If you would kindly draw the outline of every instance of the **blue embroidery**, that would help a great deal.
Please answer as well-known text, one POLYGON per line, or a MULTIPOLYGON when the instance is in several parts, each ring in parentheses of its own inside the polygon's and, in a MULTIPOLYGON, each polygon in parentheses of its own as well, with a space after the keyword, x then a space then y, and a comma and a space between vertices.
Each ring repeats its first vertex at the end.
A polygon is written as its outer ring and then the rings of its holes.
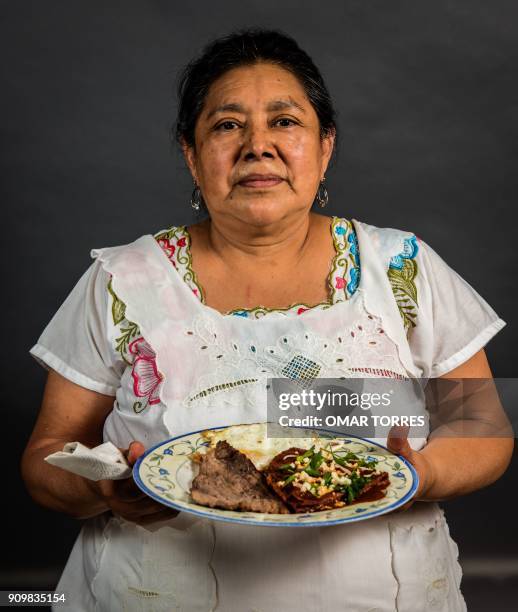
POLYGON ((352 231, 348 236, 348 241, 350 244, 350 252, 354 257, 357 261, 358 266, 359 264, 358 258, 359 252, 358 241, 357 239, 356 232, 352 231))
POLYGON ((415 281, 418 271, 418 264, 415 258, 419 249, 416 236, 413 235, 408 238, 404 238, 402 251, 398 254, 390 259, 389 265, 387 273, 406 332, 408 333, 410 329, 416 326, 418 298, 418 293, 415 281))
POLYGON ((409 238, 404 239, 403 251, 397 255, 391 258, 389 265, 390 268, 401 270, 404 264, 404 259, 414 259, 417 254, 419 249, 416 237, 414 235, 409 238))
POLYGON ((347 290, 351 296, 354 292, 355 292, 359 284, 360 275, 359 270, 359 268, 351 268, 350 273, 351 280, 350 281, 347 285, 347 290))

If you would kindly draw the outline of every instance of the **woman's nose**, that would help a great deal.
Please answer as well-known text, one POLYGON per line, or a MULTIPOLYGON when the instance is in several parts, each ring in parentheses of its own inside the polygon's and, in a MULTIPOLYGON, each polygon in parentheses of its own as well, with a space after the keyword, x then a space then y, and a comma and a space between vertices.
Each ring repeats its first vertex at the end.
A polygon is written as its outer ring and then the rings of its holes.
POLYGON ((268 158, 273 158, 275 155, 275 147, 270 134, 267 129, 264 129, 256 127, 254 128, 250 127, 246 132, 242 153, 243 157, 246 161, 257 160, 265 157, 268 158))

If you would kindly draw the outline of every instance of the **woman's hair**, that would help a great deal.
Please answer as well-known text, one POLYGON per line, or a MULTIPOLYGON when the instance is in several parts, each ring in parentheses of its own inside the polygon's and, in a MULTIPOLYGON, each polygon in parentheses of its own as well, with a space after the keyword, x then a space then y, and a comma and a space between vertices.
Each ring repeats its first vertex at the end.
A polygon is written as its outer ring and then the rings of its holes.
POLYGON ((181 73, 178 88, 178 96, 179 106, 174 135, 181 146, 182 142, 193 148, 195 144, 194 136, 196 123, 202 110, 210 86, 227 71, 242 66, 252 65, 259 62, 267 62, 283 67, 297 77, 316 112, 319 120, 322 137, 336 131, 335 112, 329 93, 320 72, 307 53, 300 48, 293 38, 279 31, 254 28, 238 31, 217 39, 205 46, 200 56, 189 63, 181 73))

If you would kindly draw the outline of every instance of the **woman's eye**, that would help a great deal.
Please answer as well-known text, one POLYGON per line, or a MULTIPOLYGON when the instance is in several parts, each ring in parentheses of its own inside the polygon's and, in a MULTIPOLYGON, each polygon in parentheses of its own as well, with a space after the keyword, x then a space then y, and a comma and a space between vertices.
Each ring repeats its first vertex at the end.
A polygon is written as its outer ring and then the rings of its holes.
POLYGON ((233 130, 233 128, 239 125, 235 122, 233 121, 225 121, 216 126, 216 130, 229 131, 233 130))
POLYGON ((294 125, 297 123, 293 120, 288 118, 280 118, 274 121, 274 125, 278 125, 281 127, 288 127, 292 125, 294 125))

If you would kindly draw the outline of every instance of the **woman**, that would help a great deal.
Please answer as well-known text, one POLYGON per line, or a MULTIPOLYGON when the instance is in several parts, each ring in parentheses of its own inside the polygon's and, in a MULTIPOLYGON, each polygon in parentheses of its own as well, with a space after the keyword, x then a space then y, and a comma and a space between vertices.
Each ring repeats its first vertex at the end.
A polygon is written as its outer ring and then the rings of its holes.
MULTIPOLYGON (((42 409, 23 459, 23 474, 31 494, 41 504, 86 519, 57 589, 68 592, 72 610, 186 610, 193 611, 336 610, 373 611, 464 610, 457 553, 441 511, 433 501, 468 493, 499 478, 510 460, 511 440, 434 437, 428 442, 392 435, 387 444, 413 462, 421 479, 415 503, 405 511, 350 525, 300 530, 259 528, 208 521, 174 513, 142 495, 130 481, 94 483, 43 463, 43 458, 73 439, 92 447, 107 440, 126 450, 130 464, 148 447, 167 438, 203 428, 267 420, 262 396, 264 376, 284 376, 300 354, 323 376, 362 374, 387 377, 491 377, 483 346, 504 324, 488 304, 423 242, 410 233, 312 213, 312 204, 326 205, 325 174, 334 149, 336 129, 332 104, 321 76, 311 60, 289 37, 270 31, 246 31, 215 41, 187 68, 181 81, 177 135, 195 184, 191 202, 194 209, 206 205, 210 218, 189 227, 174 227, 125 246, 94 251, 96 259, 42 335, 32 354, 50 368, 42 409), (338 366, 333 356, 344 344, 348 358, 338 366), (485 453, 487 462, 472 464, 473 452, 485 453)), ((498 411, 486 418, 498 420, 498 411)))

